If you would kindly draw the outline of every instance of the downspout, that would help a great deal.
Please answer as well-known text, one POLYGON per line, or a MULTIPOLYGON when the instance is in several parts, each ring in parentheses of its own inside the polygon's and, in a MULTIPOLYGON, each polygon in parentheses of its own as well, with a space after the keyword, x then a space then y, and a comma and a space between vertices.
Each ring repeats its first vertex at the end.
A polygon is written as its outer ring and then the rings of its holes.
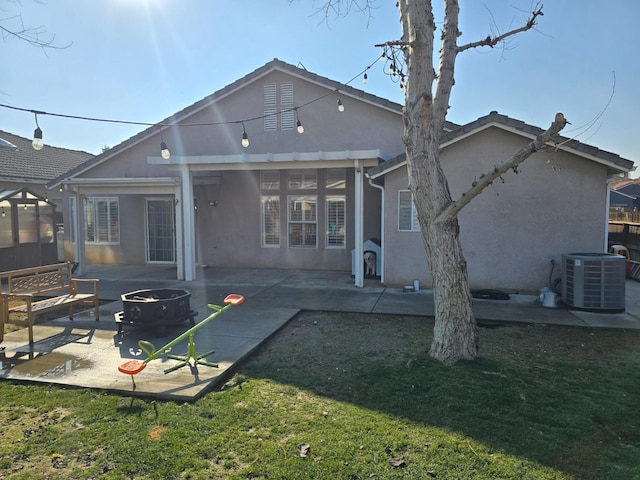
POLYGON ((355 230, 354 234, 355 246, 355 269, 354 274, 356 287, 364 287, 363 244, 363 210, 362 206, 363 200, 363 173, 359 160, 354 160, 355 180, 355 203, 354 207, 355 215, 355 230))
POLYGON ((612 177, 608 177, 606 183, 606 188, 605 211, 605 224, 604 226, 605 230, 604 241, 604 245, 603 252, 607 253, 609 250, 608 240, 609 238, 609 231, 610 209, 610 203, 611 185, 620 181, 620 176, 614 176, 612 177))
POLYGON ((385 278, 384 274, 385 270, 385 217, 384 213, 385 203, 385 191, 384 186, 374 183, 372 178, 371 178, 366 174, 369 184, 373 187, 381 190, 381 249, 380 260, 381 270, 380 272, 381 284, 385 285, 385 278))

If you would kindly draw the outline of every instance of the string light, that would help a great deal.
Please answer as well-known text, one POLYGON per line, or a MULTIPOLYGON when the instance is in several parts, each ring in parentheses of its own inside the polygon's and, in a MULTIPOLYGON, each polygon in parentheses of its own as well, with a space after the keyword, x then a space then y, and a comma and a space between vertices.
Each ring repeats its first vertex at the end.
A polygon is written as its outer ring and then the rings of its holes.
POLYGON ((4 206, 3 205, 1 214, 2 218, 5 218, 6 216, 6 214, 4 206))
POLYGON ((163 138, 162 129, 160 129, 161 141, 160 152, 161 150, 161 157, 167 161, 170 157, 170 152, 168 148, 166 143, 163 138))
POLYGON ((390 76, 391 80, 396 83, 399 83, 400 89, 404 91, 407 83, 407 77, 405 73, 406 66, 404 60, 404 54, 402 50, 404 44, 396 42, 375 45, 383 48, 383 52, 380 58, 380 61, 384 62, 383 72, 390 76))
POLYGON ((297 132, 300 134, 304 133, 304 128, 301 122, 298 117, 298 110, 299 109, 295 108, 296 120, 297 132))
MULTIPOLYGON (((46 115, 70 119, 101 122, 134 125, 149 127, 157 126, 161 128, 160 132, 161 138, 160 152, 163 159, 169 159, 171 155, 166 143, 162 137, 162 127, 166 127, 175 126, 179 127, 202 126, 211 126, 228 125, 234 123, 241 123, 243 128, 241 145, 246 149, 249 145, 249 141, 245 126, 245 122, 260 120, 264 119, 266 115, 258 116, 241 120, 212 122, 188 123, 152 123, 91 117, 54 113, 22 108, 4 104, 0 104, 0 107, 15 110, 34 113, 35 117, 36 127, 32 144, 33 148, 40 151, 44 146, 43 135, 38 123, 38 115, 46 115)), ((391 46, 387 51, 387 45, 375 45, 378 46, 384 46, 384 50, 381 56, 350 80, 342 84, 344 86, 351 84, 355 79, 363 75, 363 83, 366 85, 368 81, 367 71, 379 60, 383 62, 388 62, 390 53, 394 51, 391 46)), ((339 91, 339 87, 327 93, 296 107, 296 115, 299 108, 305 107, 339 91)), ((404 76, 402 73, 402 69, 398 70, 397 61, 393 61, 392 65, 396 72, 395 76, 401 75, 404 83, 404 76)), ((340 99, 337 99, 337 107, 340 112, 343 112, 345 108, 340 99)), ((297 131, 300 133, 304 132, 304 128, 298 118, 297 123, 297 131)))
POLYGON ((36 125, 37 127, 34 132, 34 137, 32 143, 32 147, 36 150, 42 150, 44 146, 43 139, 43 135, 42 131, 39 126, 38 121, 37 113, 35 112, 34 111, 36 125))
POLYGON ((365 72, 363 76, 363 84, 366 85, 367 85, 368 81, 368 76, 366 72, 365 72))
POLYGON ((166 160, 170 158, 170 152, 168 148, 166 143, 163 141, 161 141, 161 157, 166 160))
POLYGON ((242 123, 243 129, 241 145, 245 148, 247 148, 249 145, 249 140, 246 131, 245 126, 243 121, 242 123))

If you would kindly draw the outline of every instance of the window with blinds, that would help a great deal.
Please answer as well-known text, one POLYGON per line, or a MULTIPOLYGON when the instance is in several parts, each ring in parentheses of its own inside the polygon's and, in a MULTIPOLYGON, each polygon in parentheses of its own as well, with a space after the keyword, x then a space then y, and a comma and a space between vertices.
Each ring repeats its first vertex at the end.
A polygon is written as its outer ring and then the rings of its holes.
POLYGON ((264 195, 261 197, 262 223, 262 247, 280 247, 280 200, 278 196, 270 196, 264 195))
POLYGON ((298 195, 296 196, 289 196, 288 200, 289 206, 288 205, 289 247, 317 247, 317 199, 315 195, 298 195))
POLYGON ((346 173, 344 168, 335 168, 331 169, 326 169, 326 189, 345 189, 346 185, 345 177, 346 173))
POLYGON ((398 231, 419 231, 420 229, 417 216, 417 212, 414 205, 411 192, 407 190, 405 191, 399 191, 398 208, 398 231))
POLYGON ((326 198, 326 224, 327 228, 326 239, 326 248, 345 248, 345 227, 346 223, 345 218, 345 195, 333 195, 326 198))
MULTIPOLYGON (((84 204, 85 238, 85 243, 104 244, 108 244, 119 243, 120 239, 119 210, 119 203, 117 198, 113 197, 86 197, 84 204)), ((76 212, 75 198, 71 198, 72 229, 71 234, 73 243, 76 241, 76 233, 74 229, 76 212)))
POLYGON ((280 190, 280 170, 262 170, 261 173, 261 190, 280 190))
POLYGON ((317 189, 318 184, 317 177, 317 170, 293 170, 289 171, 288 182, 288 190, 294 190, 317 189))

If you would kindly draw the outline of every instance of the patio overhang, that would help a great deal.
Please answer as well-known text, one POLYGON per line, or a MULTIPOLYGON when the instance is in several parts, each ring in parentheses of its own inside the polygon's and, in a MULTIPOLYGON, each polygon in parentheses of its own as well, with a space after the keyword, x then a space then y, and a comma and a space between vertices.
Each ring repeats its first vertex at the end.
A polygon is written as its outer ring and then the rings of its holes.
POLYGON ((355 150, 275 153, 188 156, 181 156, 173 155, 168 160, 158 156, 147 157, 148 164, 166 165, 173 166, 177 169, 181 166, 188 165, 190 171, 217 170, 252 170, 311 168, 327 168, 330 163, 331 168, 348 167, 353 167, 355 159, 359 161, 361 166, 366 167, 376 166, 385 157, 378 148, 369 150, 355 150))

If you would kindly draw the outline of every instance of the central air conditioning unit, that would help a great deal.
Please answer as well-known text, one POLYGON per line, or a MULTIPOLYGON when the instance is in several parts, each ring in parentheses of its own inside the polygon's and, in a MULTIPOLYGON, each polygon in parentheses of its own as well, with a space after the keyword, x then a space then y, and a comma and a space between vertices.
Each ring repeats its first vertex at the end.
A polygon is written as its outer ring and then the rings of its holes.
POLYGON ((622 255, 603 253, 575 253, 562 255, 562 299, 564 303, 571 307, 579 309, 603 311, 620 312, 625 310, 625 293, 626 259, 622 255))

